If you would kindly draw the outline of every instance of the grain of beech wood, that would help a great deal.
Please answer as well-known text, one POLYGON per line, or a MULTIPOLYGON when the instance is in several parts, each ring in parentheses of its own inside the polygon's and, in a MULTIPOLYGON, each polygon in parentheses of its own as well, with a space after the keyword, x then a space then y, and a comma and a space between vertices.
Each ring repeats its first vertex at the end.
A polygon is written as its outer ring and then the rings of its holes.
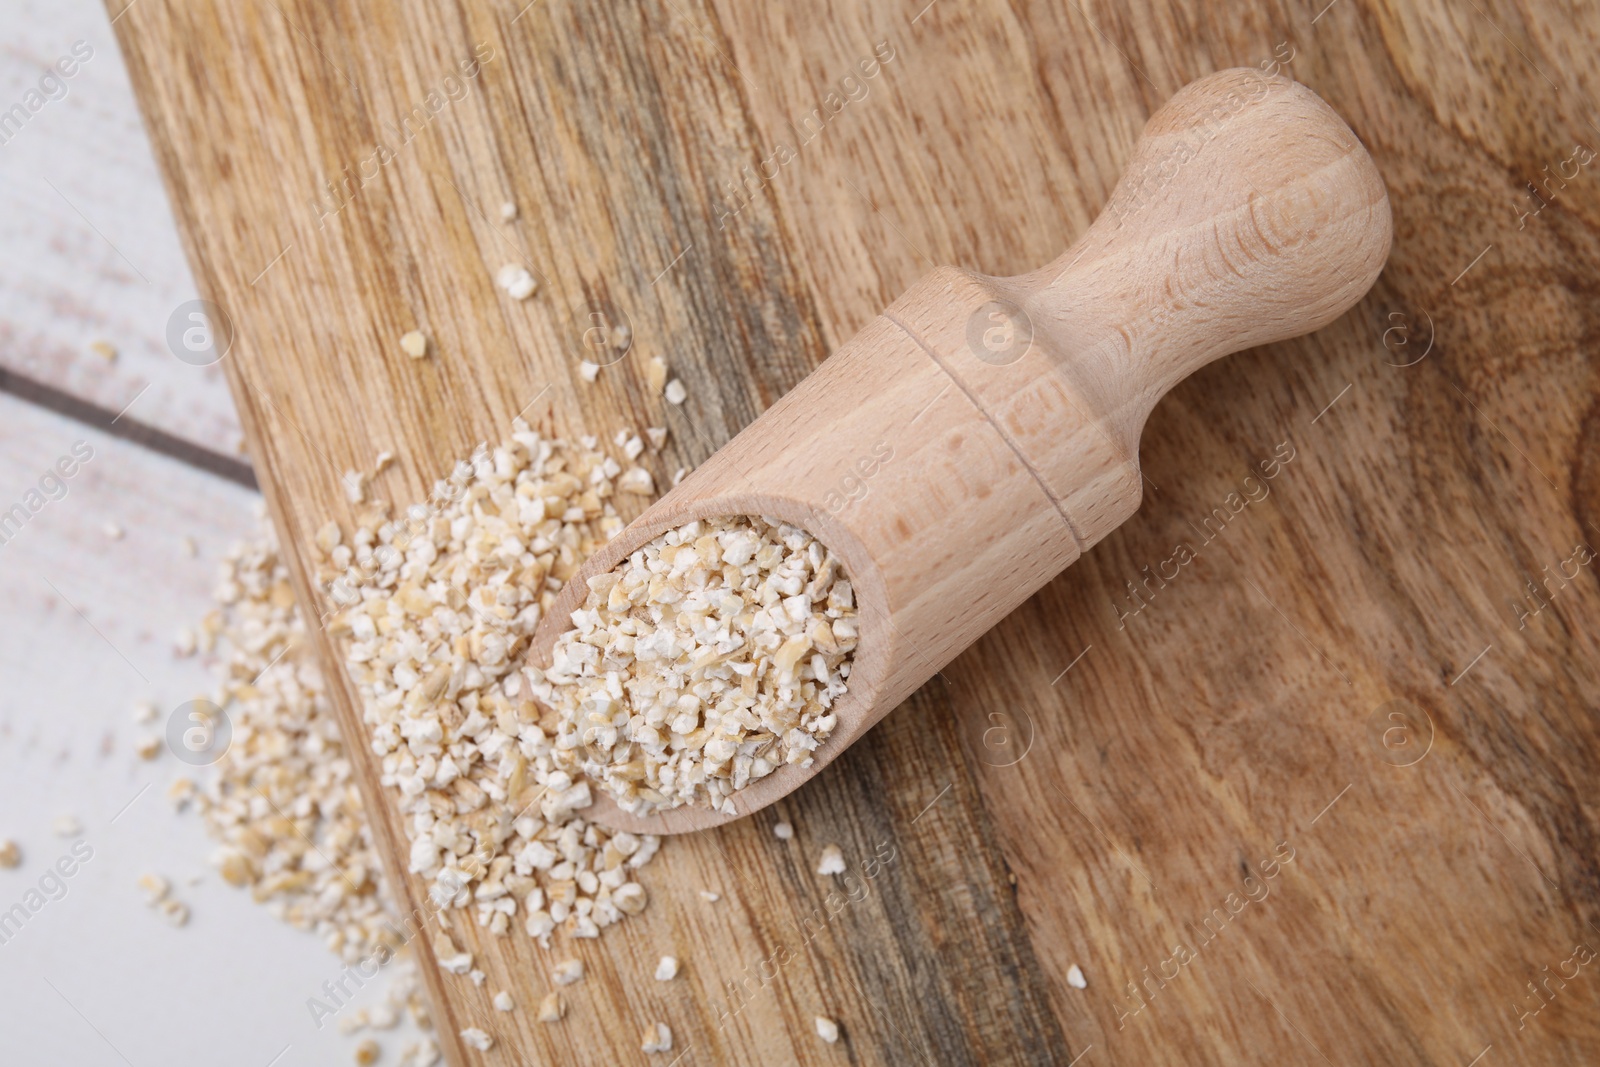
POLYGON ((1369 290, 1392 244, 1390 208, 1383 182, 1365 148, 1333 110, 1305 86, 1252 69, 1230 69, 1191 83, 1152 116, 1106 209, 1081 240, 1052 263, 1021 278, 995 278, 953 268, 935 270, 588 561, 539 628, 531 655, 540 663, 587 594, 587 577, 602 574, 665 531, 697 519, 764 514, 805 528, 841 558, 855 591, 861 629, 846 694, 833 706, 840 723, 807 765, 788 763, 732 794, 733 813, 697 803, 632 814, 600 788, 590 816, 617 829, 662 833, 692 832, 748 815, 803 785, 945 665, 1134 512, 1140 504, 1139 437, 1152 408, 1178 382, 1221 355, 1315 331, 1345 312, 1369 290))

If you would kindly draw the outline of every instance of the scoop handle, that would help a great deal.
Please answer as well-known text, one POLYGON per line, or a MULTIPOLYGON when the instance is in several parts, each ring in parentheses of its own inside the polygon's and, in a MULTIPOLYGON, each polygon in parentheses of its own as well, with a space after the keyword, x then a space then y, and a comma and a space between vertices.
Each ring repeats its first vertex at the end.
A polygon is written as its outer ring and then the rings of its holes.
POLYGON ((1229 69, 1192 82, 1151 117, 1108 204, 1083 237, 1051 264, 1025 275, 1001 279, 947 267, 936 269, 886 311, 961 388, 1031 471, 1083 550, 1105 536, 1136 509, 1142 496, 1137 449, 1146 418, 1163 395, 1186 376, 1222 355, 1313 331, 1335 319, 1360 299, 1381 271, 1391 243, 1391 213, 1384 185, 1369 154, 1341 118, 1312 91, 1293 81, 1251 69, 1229 69))
POLYGON ((1343 314, 1369 290, 1387 258, 1391 242, 1390 206, 1379 171, 1357 137, 1329 105, 1301 84, 1248 67, 1221 71, 1187 85, 1151 117, 1108 204, 1085 235, 1052 264, 1012 282, 1038 339, 1075 363, 1078 378, 1093 377, 1107 409, 1099 413, 1132 433, 1132 441, 1156 401, 1178 382, 1219 356, 1315 331, 1343 314))

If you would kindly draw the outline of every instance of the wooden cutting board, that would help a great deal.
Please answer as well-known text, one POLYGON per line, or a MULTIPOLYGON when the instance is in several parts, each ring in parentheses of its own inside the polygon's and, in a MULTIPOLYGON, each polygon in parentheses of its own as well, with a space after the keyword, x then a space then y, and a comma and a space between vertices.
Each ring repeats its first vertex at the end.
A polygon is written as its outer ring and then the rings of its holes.
MULTIPOLYGON (((498 439, 517 412, 558 433, 666 424, 673 440, 658 477, 704 458, 935 263, 1015 274, 1052 258, 1095 216, 1147 114, 1187 81, 1226 65, 1274 66, 1321 92, 1371 148, 1392 194, 1397 238, 1388 270, 1359 308, 1315 337, 1227 358, 1178 388, 1149 421, 1142 512, 923 689, 825 776, 766 814, 664 847, 646 915, 576 949, 589 968, 560 1026, 531 1021, 553 958, 520 936, 472 941, 490 979, 484 986, 427 971, 452 1063, 644 1062, 636 1035, 647 1021, 669 1022, 680 1063, 1593 1063, 1600 1054, 1600 817, 1592 796, 1599 759, 1600 408, 1595 360, 1600 229, 1598 11, 1488 0, 1255 5, 1218 15, 1212 5, 978 0, 780 4, 706 0, 377 5, 109 0, 203 295, 225 308, 237 331, 226 363, 259 474, 309 612, 319 611, 303 548, 327 517, 349 518, 339 476, 389 448, 402 458, 376 491, 408 503, 479 440, 498 439), (881 847, 895 855, 861 900, 834 907, 812 867, 827 842, 858 863, 881 847), (576 374, 586 328, 627 320, 633 347, 590 386, 576 374), (536 268, 542 288, 528 303, 506 301, 491 276, 511 260, 536 268), (681 410, 650 394, 643 371, 660 354, 690 388, 681 410), (416 326, 434 338, 433 358, 404 359, 396 339, 416 326), (460 1047, 454 1033, 477 1024, 501 1037, 487 1055, 460 1047), (682 979, 656 984, 653 961, 668 950, 685 960, 682 979), (816 1014, 839 1018, 846 1037, 830 1048, 811 1032, 816 1014), (497 1016, 488 997, 505 986, 523 1009, 497 1016), (772 838, 779 816, 798 826, 793 844, 772 838), (729 984, 743 981, 750 999, 730 1014, 729 984)), ((402 831, 367 762, 358 768, 396 881, 413 904, 421 887, 401 874, 402 831)), ((359 741, 359 718, 347 684, 334 688, 346 733, 359 741)))

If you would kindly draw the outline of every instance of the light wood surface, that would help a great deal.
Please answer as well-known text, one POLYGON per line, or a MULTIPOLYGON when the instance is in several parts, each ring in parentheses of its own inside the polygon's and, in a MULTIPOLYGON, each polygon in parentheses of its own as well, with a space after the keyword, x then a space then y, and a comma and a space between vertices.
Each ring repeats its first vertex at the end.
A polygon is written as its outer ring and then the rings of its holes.
POLYGON ((434 978, 442 1028, 484 1023, 502 1034, 500 1052, 450 1051, 458 1063, 546 1060, 638 1062, 636 1029, 656 1016, 672 1024, 684 1062, 1039 1063, 1590 1063, 1600 1052, 1595 976, 1549 977, 1596 933, 1594 780, 1600 671, 1594 567, 1569 562, 1600 519, 1591 313, 1599 218, 1592 166, 1562 165, 1592 127, 1598 16, 1588 9, 1378 2, 1215 11, 1207 5, 933 3, 409 6, 380 12, 306 3, 202 7, 141 0, 116 22, 201 287, 243 324, 228 370, 278 524, 293 544, 345 508, 337 476, 389 447, 404 457, 378 488, 400 502, 523 408, 546 428, 670 425, 677 463, 702 460, 938 262, 1000 276, 1036 268, 1085 230, 1105 202, 1149 113, 1191 79, 1225 66, 1275 64, 1325 97, 1370 148, 1394 202, 1396 248, 1376 289, 1319 335, 1240 354, 1201 371, 1162 401, 1144 429, 1142 510, 950 666, 818 779, 774 808, 800 828, 795 845, 774 842, 767 813, 663 848, 646 917, 578 950, 591 971, 560 1028, 492 1017, 486 1000, 498 983, 537 992, 552 956, 511 938, 483 951, 489 984, 434 978), (405 113, 483 40, 497 57, 322 228, 306 199, 368 153, 376 130, 405 113), (856 864, 887 839, 898 859, 818 937, 801 946, 792 931, 831 888, 808 873, 830 839, 856 864), (586 387, 574 372, 591 309, 632 320, 631 355, 586 387), (717 1026, 726 983, 782 946, 795 957, 742 1013, 717 1026), (511 305, 492 288, 492 271, 519 258, 542 273, 540 296, 511 305), (691 390, 682 410, 649 396, 642 366, 662 353, 691 390), (1572 175, 1532 217, 1523 185, 1546 167, 1572 175), (419 324, 438 341, 435 359, 397 360, 394 339, 419 324), (1524 618, 1512 602, 1566 560, 1548 607, 1524 618), (727 188, 794 141, 794 156, 733 201, 727 188), (685 980, 658 987, 649 965, 669 945, 687 960, 685 980), (818 1012, 843 1020, 846 1042, 824 1047, 809 1030, 818 1012), (851 72, 883 41, 895 54, 869 79, 851 72), (821 106, 828 121, 803 143, 794 126, 821 106), (502 226, 494 205, 510 197, 523 214, 502 226))
POLYGON ((125 437, 158 436, 171 444, 210 451, 244 469, 240 429, 220 366, 196 367, 173 358, 167 338, 169 320, 181 304, 197 296, 108 18, 98 3, 16 0, 7 9, 10 28, 0 62, 0 111, 22 103, 25 113, 0 125, 0 182, 10 206, 0 225, 0 390, 104 426, 125 437), (108 343, 117 353, 109 360, 90 347, 108 343))
POLYGON ((1286 78, 1237 67, 1195 81, 1152 116, 1105 211, 1082 239, 1051 263, 1021 278, 992 278, 945 267, 931 273, 592 558, 568 584, 533 638, 530 658, 541 664, 588 594, 588 584, 664 532, 689 522, 742 514, 775 516, 812 532, 840 558, 854 588, 862 626, 847 693, 831 708, 839 724, 808 765, 787 764, 736 793, 732 812, 696 805, 638 813, 625 811, 602 789, 591 817, 618 830, 680 834, 713 827, 762 809, 811 779, 915 690, 1139 508, 1139 436, 1152 409, 1177 382, 1222 355, 1311 332, 1349 310, 1377 278, 1392 243, 1389 201, 1371 159, 1345 124, 1310 90, 1286 78))

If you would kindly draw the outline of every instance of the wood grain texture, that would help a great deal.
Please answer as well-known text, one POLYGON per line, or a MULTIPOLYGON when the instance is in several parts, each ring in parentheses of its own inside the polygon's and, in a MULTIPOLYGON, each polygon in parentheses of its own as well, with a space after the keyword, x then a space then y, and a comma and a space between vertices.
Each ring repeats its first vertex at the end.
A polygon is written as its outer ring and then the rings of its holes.
MULTIPOLYGON (((229 370, 257 467, 288 544, 346 510, 336 479, 386 447, 405 457, 378 489, 401 502, 522 408, 549 429, 664 423, 674 430, 673 464, 700 461, 935 264, 1013 275, 1048 260, 1095 218, 1150 112, 1190 79, 1228 65, 1276 64, 1326 98, 1372 150, 1395 206, 1395 251, 1373 294, 1322 334, 1229 357, 1175 389, 1146 426, 1144 508, 892 715, 822 777, 775 809, 801 827, 798 847, 776 848, 761 816, 662 850, 645 919, 581 949, 591 972, 561 1028, 514 1024, 534 1058, 635 1058, 640 1023, 665 1018, 691 1062, 855 1062, 1376 1063, 1588 1063, 1600 1055, 1599 984, 1574 947, 1600 947, 1591 787, 1600 757, 1596 570, 1574 548, 1600 540, 1600 409, 1593 356, 1600 213, 1595 164, 1574 165, 1574 142, 1596 146, 1595 12, 1514 2, 1273 4, 1222 14, 1202 4, 701 4, 410 6, 380 14, 335 4, 188 6, 141 0, 116 23, 201 286, 242 324, 229 370), (890 839, 900 859, 724 1027, 713 1006, 744 965, 770 957, 827 890, 806 871, 828 839, 856 860, 890 839), (306 205, 483 40, 496 57, 330 219, 306 205), (573 373, 591 312, 632 320, 634 348, 589 388, 573 373), (691 386, 688 406, 667 410, 643 388, 643 359, 661 353, 691 386), (511 306, 490 285, 494 268, 519 258, 543 275, 539 297, 511 306), (647 966, 668 945, 689 961, 684 984, 657 988, 647 966), (416 324, 436 338, 437 358, 399 361, 393 339, 416 324), (829 1051, 808 1032, 818 1011, 844 1019, 849 1044, 829 1051), (860 66, 884 41, 895 54, 868 79, 860 66), (494 205, 509 197, 523 216, 502 226, 494 205), (726 895, 709 908, 691 894, 703 885, 726 895)), ((496 982, 537 989, 550 956, 512 938, 489 951, 486 989, 433 978, 444 1028, 486 1022, 496 982)))
MULTIPOLYGON (((142 3, 118 21, 201 284, 241 326, 228 364, 261 479, 288 542, 300 544, 328 516, 348 515, 338 477, 388 447, 403 458, 377 490, 402 502, 422 498, 429 482, 480 439, 500 437, 518 412, 557 431, 662 423, 674 431, 672 464, 697 462, 825 355, 814 310, 769 212, 770 236, 751 240, 717 232, 696 168, 733 171, 756 142, 720 59, 671 9, 534 8, 513 24, 514 10, 359 19, 350 11, 287 7, 203 12, 142 3), (367 146, 482 43, 495 49, 467 93, 434 118, 337 214, 306 207, 325 181, 372 152, 367 146), (575 374, 590 310, 632 319, 634 350, 590 389, 575 374), (653 353, 665 354, 694 396, 681 412, 646 394, 639 367, 653 353), (504 261, 523 261, 542 275, 541 296, 522 305, 498 296, 490 277, 504 261), (395 339, 416 324, 431 334, 437 356, 418 363, 399 355, 395 339), (693 242, 692 273, 651 284, 693 242), (520 221, 501 226, 497 205, 508 197, 522 206, 520 221), (174 62, 203 65, 205 78, 173 78, 174 62)), ((677 846, 658 862, 649 912, 603 940, 541 951, 521 935, 479 944, 475 927, 454 923, 490 977, 482 989, 428 969, 444 1040, 455 1062, 496 1061, 458 1045, 456 1031, 477 1024, 529 1057, 583 1062, 636 1059, 640 1027, 658 1017, 672 1025, 678 1047, 707 1062, 803 1062, 827 1054, 810 1025, 817 1013, 840 1018, 859 1062, 977 1062, 994 1050, 1041 1063, 1061 1044, 998 850, 952 843, 992 841, 943 700, 928 694, 925 711, 851 761, 855 767, 784 811, 801 829, 795 845, 778 845, 767 820, 677 846), (812 875, 820 845, 833 841, 858 865, 882 846, 897 859, 840 913, 831 881, 812 875), (585 958, 590 978, 566 991, 572 1009, 562 1027, 541 1026, 531 1018, 553 962, 571 953, 585 958), (663 951, 685 959, 685 976, 665 987, 650 976, 663 951), (508 987, 524 1011, 497 1016, 488 997, 508 987), (956 947, 970 966, 941 968, 940 946, 956 947), (936 777, 889 778, 884 768, 920 766, 936 777), (734 1013, 728 984, 743 982, 745 1005, 734 1013), (700 888, 723 894, 716 906, 699 899, 700 888)), ((392 814, 377 829, 393 859, 406 852, 392 814)), ((339 692, 345 728, 360 731, 349 691, 339 692)), ((362 768, 374 810, 386 810, 371 767, 362 768)), ((394 865, 390 875, 417 902, 421 890, 394 865)))

